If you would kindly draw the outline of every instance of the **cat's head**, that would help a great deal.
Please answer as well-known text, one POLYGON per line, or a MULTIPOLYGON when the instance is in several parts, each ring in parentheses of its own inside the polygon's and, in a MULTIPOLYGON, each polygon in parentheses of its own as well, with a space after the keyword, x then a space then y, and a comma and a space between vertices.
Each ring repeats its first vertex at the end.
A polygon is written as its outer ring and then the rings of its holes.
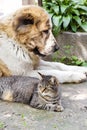
POLYGON ((54 76, 48 75, 44 75, 40 73, 38 74, 40 75, 42 79, 41 79, 39 84, 38 85, 38 91, 41 96, 46 97, 47 97, 47 99, 58 96, 58 92, 59 88, 58 90, 59 86, 59 83, 56 77, 54 76))

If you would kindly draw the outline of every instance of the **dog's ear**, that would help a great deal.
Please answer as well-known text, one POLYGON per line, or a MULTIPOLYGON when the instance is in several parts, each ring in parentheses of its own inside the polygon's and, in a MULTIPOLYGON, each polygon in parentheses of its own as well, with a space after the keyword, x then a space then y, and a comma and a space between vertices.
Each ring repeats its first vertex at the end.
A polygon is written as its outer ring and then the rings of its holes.
POLYGON ((34 18, 29 14, 25 16, 15 17, 13 21, 13 27, 15 31, 22 32, 26 32, 27 30, 27 26, 29 25, 30 26, 34 24, 34 18))

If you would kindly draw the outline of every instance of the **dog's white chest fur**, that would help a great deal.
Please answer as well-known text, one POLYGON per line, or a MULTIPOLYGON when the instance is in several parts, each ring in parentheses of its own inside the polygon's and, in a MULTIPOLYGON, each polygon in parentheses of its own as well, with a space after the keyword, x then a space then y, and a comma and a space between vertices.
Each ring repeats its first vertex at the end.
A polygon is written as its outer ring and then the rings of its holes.
POLYGON ((23 75, 21 74, 26 75, 28 71, 28 70, 32 70, 33 69, 32 62, 32 61, 28 55, 20 46, 20 44, 19 46, 17 42, 12 39, 8 38, 5 34, 0 34, 0 59, 4 61, 5 65, 6 64, 13 74, 18 74, 23 75))

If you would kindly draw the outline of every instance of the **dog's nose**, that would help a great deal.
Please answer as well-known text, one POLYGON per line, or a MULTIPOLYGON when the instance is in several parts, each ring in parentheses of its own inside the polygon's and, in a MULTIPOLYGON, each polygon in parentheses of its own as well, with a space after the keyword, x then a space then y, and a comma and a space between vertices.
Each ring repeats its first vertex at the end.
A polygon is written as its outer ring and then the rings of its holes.
POLYGON ((59 51, 59 46, 57 45, 55 45, 54 47, 54 51, 55 53, 58 49, 59 51))

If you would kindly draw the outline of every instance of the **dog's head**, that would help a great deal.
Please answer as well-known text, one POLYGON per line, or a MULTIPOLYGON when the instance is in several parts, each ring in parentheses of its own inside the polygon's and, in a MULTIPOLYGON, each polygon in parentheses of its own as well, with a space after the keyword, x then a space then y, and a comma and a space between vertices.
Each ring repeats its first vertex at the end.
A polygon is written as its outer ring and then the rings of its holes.
POLYGON ((26 6, 17 11, 16 12, 13 16, 12 26, 16 36, 16 38, 20 44, 22 44, 30 53, 30 51, 35 53, 36 54, 41 56, 45 56, 50 54, 54 52, 59 48, 57 43, 51 31, 52 29, 51 21, 46 11, 40 7, 36 6, 26 6))

